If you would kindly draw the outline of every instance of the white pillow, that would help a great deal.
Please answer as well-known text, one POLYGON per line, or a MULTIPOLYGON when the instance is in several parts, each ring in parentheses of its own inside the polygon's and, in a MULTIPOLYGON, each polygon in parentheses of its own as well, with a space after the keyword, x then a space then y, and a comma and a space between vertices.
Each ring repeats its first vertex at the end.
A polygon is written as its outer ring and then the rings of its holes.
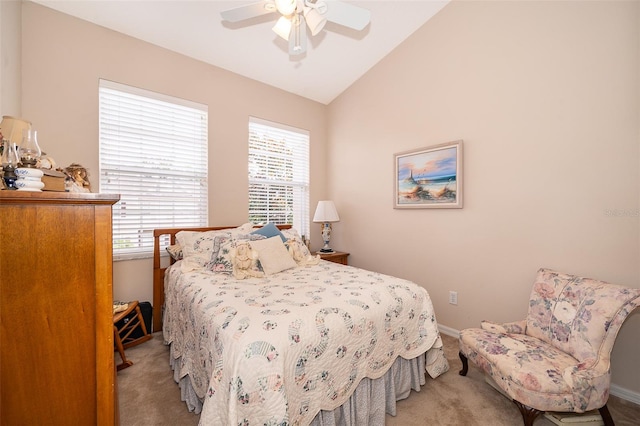
POLYGON ((258 257, 261 265, 266 275, 271 275, 297 266, 297 263, 293 259, 286 248, 279 235, 274 237, 250 242, 252 249, 258 252, 258 257))

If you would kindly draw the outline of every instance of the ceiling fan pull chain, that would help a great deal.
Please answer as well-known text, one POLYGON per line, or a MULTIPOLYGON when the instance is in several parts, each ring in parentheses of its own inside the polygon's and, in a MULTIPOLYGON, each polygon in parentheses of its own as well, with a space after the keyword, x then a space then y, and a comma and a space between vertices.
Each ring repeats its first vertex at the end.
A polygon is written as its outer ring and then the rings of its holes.
POLYGON ((293 19, 293 25, 292 32, 293 34, 291 38, 290 47, 290 55, 298 55, 304 53, 306 50, 306 39, 305 34, 300 33, 303 31, 306 31, 304 17, 301 15, 296 15, 293 19))

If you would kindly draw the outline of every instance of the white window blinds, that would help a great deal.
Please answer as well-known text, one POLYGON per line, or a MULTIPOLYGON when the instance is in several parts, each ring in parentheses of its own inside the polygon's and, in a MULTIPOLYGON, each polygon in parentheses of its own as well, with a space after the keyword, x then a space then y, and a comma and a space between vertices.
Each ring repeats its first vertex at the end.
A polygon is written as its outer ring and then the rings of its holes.
POLYGON ((208 209, 207 196, 207 106, 104 80, 100 80, 99 97, 100 192, 120 194, 121 199, 113 208, 113 238, 114 260, 150 257, 153 251, 153 229, 161 228, 206 226, 208 209))
POLYGON ((249 221, 256 223, 265 223, 290 224, 302 235, 308 238, 309 232, 309 132, 307 131, 251 117, 249 123, 249 221))

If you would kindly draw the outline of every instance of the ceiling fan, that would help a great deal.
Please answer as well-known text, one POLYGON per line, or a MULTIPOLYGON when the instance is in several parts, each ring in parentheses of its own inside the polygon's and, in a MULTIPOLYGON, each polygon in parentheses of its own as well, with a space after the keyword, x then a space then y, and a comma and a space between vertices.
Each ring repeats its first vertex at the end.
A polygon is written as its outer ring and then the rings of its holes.
POLYGON ((221 12, 222 19, 229 22, 236 22, 272 13, 281 13, 273 29, 276 34, 289 42, 289 55, 300 55, 306 51, 306 29, 308 28, 312 36, 317 35, 324 27, 327 21, 360 31, 364 29, 370 22, 370 11, 366 9, 341 1, 333 0, 264 0, 238 7, 221 12))

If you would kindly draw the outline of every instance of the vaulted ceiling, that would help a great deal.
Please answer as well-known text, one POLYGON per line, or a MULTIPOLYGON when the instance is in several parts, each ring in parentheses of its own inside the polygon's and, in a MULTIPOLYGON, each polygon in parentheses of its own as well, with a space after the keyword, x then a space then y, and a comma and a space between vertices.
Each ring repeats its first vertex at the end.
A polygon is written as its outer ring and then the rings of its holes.
POLYGON ((306 54, 291 57, 288 52, 288 44, 271 30, 277 19, 278 14, 269 14, 232 24, 221 20, 220 11, 259 1, 177 0, 31 0, 50 8, 151 43, 321 103, 328 104, 447 4, 448 0, 436 1, 423 0, 403 1, 348 1, 353 5, 368 9, 371 13, 371 22, 362 32, 329 22, 317 36, 309 35, 306 54))

